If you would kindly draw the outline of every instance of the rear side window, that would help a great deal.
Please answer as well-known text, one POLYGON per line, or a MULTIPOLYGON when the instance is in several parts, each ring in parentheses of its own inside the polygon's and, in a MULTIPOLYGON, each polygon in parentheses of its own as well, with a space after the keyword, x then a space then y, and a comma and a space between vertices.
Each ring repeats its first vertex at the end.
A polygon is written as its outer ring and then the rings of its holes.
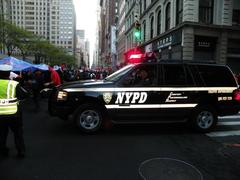
POLYGON ((236 82, 230 70, 225 66, 219 66, 197 65, 197 67, 199 74, 201 78, 204 82, 207 87, 231 87, 236 86, 236 82))
POLYGON ((192 77, 187 69, 185 69, 184 65, 174 64, 164 64, 163 67, 163 80, 164 78, 163 85, 166 86, 175 86, 179 87, 186 86, 193 86, 194 84, 192 77))

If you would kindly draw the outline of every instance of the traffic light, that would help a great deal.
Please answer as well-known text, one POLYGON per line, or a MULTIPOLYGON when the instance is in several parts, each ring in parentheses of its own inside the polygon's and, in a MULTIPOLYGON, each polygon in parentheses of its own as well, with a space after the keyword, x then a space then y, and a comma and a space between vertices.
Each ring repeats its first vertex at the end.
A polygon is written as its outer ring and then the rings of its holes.
POLYGON ((140 41, 141 39, 141 31, 140 26, 141 26, 139 22, 135 22, 134 36, 136 40, 136 41, 140 41))

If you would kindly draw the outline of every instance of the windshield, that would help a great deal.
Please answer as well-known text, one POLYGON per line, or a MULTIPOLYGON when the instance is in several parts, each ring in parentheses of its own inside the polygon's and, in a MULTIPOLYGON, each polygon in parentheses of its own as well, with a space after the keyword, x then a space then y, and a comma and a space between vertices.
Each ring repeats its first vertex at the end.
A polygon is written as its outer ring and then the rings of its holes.
POLYGON ((128 65, 124 67, 117 71, 105 78, 105 80, 109 81, 113 81, 114 82, 118 80, 125 74, 131 70, 134 65, 133 64, 129 64, 131 65, 128 65))

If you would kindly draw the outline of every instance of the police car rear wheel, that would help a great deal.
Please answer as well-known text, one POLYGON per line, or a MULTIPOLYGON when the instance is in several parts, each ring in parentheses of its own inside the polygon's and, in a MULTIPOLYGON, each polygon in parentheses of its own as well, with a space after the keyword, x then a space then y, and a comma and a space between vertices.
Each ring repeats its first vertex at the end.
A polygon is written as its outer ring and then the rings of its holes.
POLYGON ((79 111, 78 110, 78 114, 76 118, 76 122, 78 126, 83 132, 90 133, 97 132, 95 131, 99 130, 102 124, 102 115, 98 109, 98 108, 93 105, 86 104, 88 105, 83 105, 79 111))
POLYGON ((198 131, 203 133, 211 131, 216 125, 217 123, 217 117, 215 111, 210 107, 201 107, 203 108, 198 108, 194 113, 193 118, 192 116, 192 121, 194 129, 198 131))

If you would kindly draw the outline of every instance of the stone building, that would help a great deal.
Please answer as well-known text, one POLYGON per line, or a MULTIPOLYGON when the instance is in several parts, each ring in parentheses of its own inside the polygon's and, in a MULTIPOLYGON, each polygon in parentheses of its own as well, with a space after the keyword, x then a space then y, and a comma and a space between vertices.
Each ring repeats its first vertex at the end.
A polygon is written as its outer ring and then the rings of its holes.
POLYGON ((126 8, 125 0, 119 0, 118 3, 118 13, 117 32, 117 40, 116 38, 117 44, 117 64, 120 65, 122 63, 124 63, 124 54, 126 50, 126 46, 127 46, 125 33, 126 27, 125 22, 126 16, 125 18, 126 12, 125 8, 126 8))
POLYGON ((116 38, 115 40, 116 34, 116 30, 117 6, 118 5, 117 0, 100 0, 100 4, 101 12, 100 11, 101 21, 99 43, 100 49, 99 56, 100 56, 99 60, 99 64, 101 64, 104 66, 115 66, 116 62, 115 63, 116 57, 116 53, 112 50, 115 49, 116 43, 116 38))
POLYGON ((137 45, 145 52, 153 51, 162 59, 167 59, 205 61, 212 61, 221 64, 228 64, 235 72, 240 71, 240 1, 238 0, 126 0, 126 21, 125 19, 126 29, 125 33, 126 35, 127 49, 136 47, 136 41, 133 35, 134 21, 134 10, 139 10, 140 15, 139 20, 141 24, 141 43, 137 45))

